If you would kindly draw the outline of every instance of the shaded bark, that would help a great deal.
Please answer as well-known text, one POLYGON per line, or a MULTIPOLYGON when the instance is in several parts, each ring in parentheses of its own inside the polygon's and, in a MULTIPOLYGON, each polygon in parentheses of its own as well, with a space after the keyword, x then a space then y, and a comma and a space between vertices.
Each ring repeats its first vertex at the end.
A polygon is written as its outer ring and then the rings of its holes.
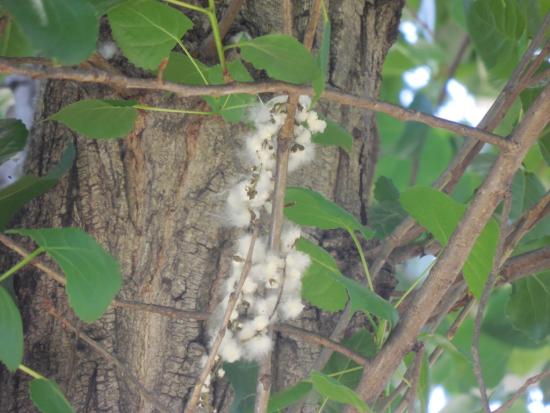
MULTIPOLYGON (((218 118, 141 112, 134 131, 127 138, 117 141, 90 141, 76 135, 58 123, 41 121, 33 130, 29 158, 29 172, 44 175, 55 163, 67 142, 74 142, 77 149, 76 164, 55 189, 31 204, 21 215, 17 225, 29 227, 79 226, 89 232, 119 260, 125 280, 119 298, 187 309, 207 309, 216 299, 216 286, 226 273, 230 260, 233 231, 223 224, 223 206, 227 188, 245 172, 239 153, 247 127, 231 125, 218 118)), ((78 412, 152 412, 152 408, 118 372, 64 331, 41 307, 44 295, 53 300, 60 312, 108 349, 130 368, 140 381, 174 411, 182 409, 200 369, 198 361, 206 350, 205 328, 201 322, 177 320, 124 308, 110 309, 100 321, 90 324, 78 323, 68 306, 62 288, 30 268, 15 278, 15 286, 24 320, 26 335, 24 363, 57 381, 78 412)), ((334 0, 328 4, 333 28, 329 80, 332 85, 354 93, 377 97, 380 84, 380 71, 386 53, 395 37, 402 1, 334 0)), ((354 150, 350 155, 333 148, 319 148, 313 164, 290 176, 290 183, 308 186, 328 195, 353 213, 364 218, 376 155, 378 138, 373 116, 358 110, 322 104, 321 111, 354 133, 354 150)), ((286 338, 279 340, 274 361, 275 389, 294 383, 305 373, 318 352, 318 348, 286 338)), ((102 97, 119 98, 106 88, 69 82, 49 81, 42 86, 39 113, 43 119, 76 100, 102 97)), ((246 2, 236 24, 256 35, 281 30, 279 0, 259 0, 246 2)), ((19 373, 12 375, 2 370, 0 374, 0 412, 34 412, 27 395, 26 378, 19 373)), ((200 99, 184 99, 152 92, 131 96, 142 104, 195 109, 202 107, 200 99)), ((309 309, 297 324, 311 329, 328 331, 332 321, 309 309)), ((307 2, 296 2, 294 13, 295 34, 301 37, 307 22, 307 2)), ((218 385, 211 399, 221 406, 228 406, 224 385, 218 385)))

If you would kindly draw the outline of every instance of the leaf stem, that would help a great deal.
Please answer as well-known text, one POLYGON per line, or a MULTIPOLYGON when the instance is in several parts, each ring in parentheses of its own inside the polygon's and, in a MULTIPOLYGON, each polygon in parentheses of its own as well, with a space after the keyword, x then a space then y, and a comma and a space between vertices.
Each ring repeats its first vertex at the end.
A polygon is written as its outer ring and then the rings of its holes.
POLYGON ((32 260, 45 251, 42 247, 39 247, 24 258, 16 264, 1 275, 0 276, 0 283, 8 278, 22 268, 31 262, 32 260))
POLYGON ((365 367, 363 366, 355 366, 357 367, 350 368, 333 373, 329 374, 326 375, 329 377, 336 377, 349 373, 361 370, 365 367))
POLYGON ((347 230, 350 235, 352 239, 359 254, 363 268, 363 269, 365 273, 369 288, 374 292, 374 288, 373 284, 366 259, 361 245, 353 230, 347 230))
POLYGON ((186 2, 177 0, 164 0, 165 2, 176 5, 182 7, 208 15, 209 14, 209 10, 199 6, 196 6, 186 2))
POLYGON ((199 74, 205 85, 209 85, 209 83, 203 72, 198 65, 196 61, 193 57, 189 51, 179 39, 177 39, 177 42, 180 47, 184 53, 190 60, 192 64, 196 70, 199 74))
POLYGON ((219 26, 216 15, 215 3, 214 0, 209 0, 208 16, 211 24, 212 32, 214 39, 221 67, 225 78, 226 74, 228 74, 223 45, 222 46, 222 41, 219 26))
POLYGON ((208 112, 188 110, 180 109, 164 108, 156 107, 145 105, 138 104, 131 107, 142 110, 159 112, 184 114, 199 115, 210 116, 215 114, 212 112, 208 112))
POLYGON ((28 367, 22 364, 21 363, 18 367, 18 369, 27 374, 31 376, 36 379, 45 379, 45 377, 28 367))

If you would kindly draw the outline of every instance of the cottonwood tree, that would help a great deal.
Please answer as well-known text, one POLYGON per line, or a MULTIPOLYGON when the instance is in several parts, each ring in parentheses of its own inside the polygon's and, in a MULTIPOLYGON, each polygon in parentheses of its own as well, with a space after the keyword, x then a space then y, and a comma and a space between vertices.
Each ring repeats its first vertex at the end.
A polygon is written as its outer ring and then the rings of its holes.
POLYGON ((525 411, 527 386, 537 383, 547 391, 550 317, 549 141, 550 88, 548 84, 550 5, 546 0, 421 1, 284 1, 74 0, 2 0, 0 72, 40 79, 37 122, 29 134, 22 124, 5 118, 0 126, 0 162, 27 147, 26 175, 0 191, 0 240, 3 246, 0 298, 0 412, 67 412, 231 411, 235 412, 426 411, 430 389, 441 383, 463 411, 525 411), (446 103, 447 85, 457 79, 479 96, 490 96, 493 104, 475 128, 433 115, 446 103), (425 64, 431 69, 431 83, 415 93, 408 110, 399 105, 405 71, 425 64), (401 264, 424 254, 437 257, 429 268, 407 279, 401 264), (403 18, 421 37, 412 45, 398 33, 403 18), (502 382, 510 374, 527 380, 513 389, 502 382))

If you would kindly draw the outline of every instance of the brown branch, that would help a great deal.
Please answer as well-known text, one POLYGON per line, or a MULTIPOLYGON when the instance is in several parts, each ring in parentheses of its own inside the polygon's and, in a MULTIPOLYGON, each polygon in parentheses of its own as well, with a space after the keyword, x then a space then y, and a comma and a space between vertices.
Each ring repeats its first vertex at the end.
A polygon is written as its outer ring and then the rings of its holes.
POLYGON ((503 210, 500 225, 500 235, 496 253, 493 262, 493 267, 484 286, 476 313, 472 338, 471 349, 473 364, 473 371, 478 384, 482 406, 486 413, 491 413, 489 402, 489 398, 487 394, 487 388, 483 376, 479 346, 479 342, 481 334, 481 328, 484 316, 484 312, 489 300, 492 289, 495 283, 503 252, 506 235, 507 224, 510 214, 512 197, 510 191, 507 191, 503 203, 503 210))
POLYGON ((440 90, 436 101, 436 105, 440 106, 443 102, 447 93, 447 86, 449 81, 453 78, 466 51, 470 42, 469 36, 465 35, 460 45, 458 50, 451 63, 447 71, 446 78, 440 90))
MULTIPOLYGON (((227 10, 218 24, 221 38, 223 40, 229 30, 240 10, 245 0, 232 0, 227 8, 227 10)), ((204 56, 211 58, 215 57, 216 53, 216 48, 215 41, 212 31, 208 36, 203 42, 200 47, 204 56)))
POLYGON ((252 264, 252 258, 255 242, 259 232, 259 225, 256 223, 252 236, 242 271, 236 287, 230 295, 224 315, 221 324, 218 329, 210 347, 210 351, 204 366, 194 387, 189 400, 185 408, 185 413, 194 413, 199 402, 203 386, 208 376, 211 372, 216 362, 216 358, 221 345, 231 317, 232 313, 236 306, 243 286, 249 274, 252 264))
MULTIPOLYGON (((19 63, 18 58, 0 57, 0 73, 17 73, 34 78, 41 79, 71 80, 86 83, 100 83, 123 89, 133 89, 165 91, 184 97, 211 96, 223 96, 237 93, 252 94, 274 92, 301 95, 314 95, 312 87, 295 85, 283 82, 236 83, 221 85, 195 86, 166 82, 160 83, 155 79, 144 79, 127 77, 95 69, 86 70, 63 67, 31 66, 19 63)), ((360 97, 327 88, 321 97, 325 100, 345 105, 387 114, 399 120, 423 123, 433 127, 445 129, 462 136, 494 145, 502 149, 510 147, 510 142, 497 135, 482 130, 417 111, 402 108, 398 106, 368 97, 360 97)))
POLYGON ((275 330, 281 333, 297 337, 305 341, 323 346, 339 353, 352 360, 361 366, 365 366, 368 364, 368 360, 364 357, 352 350, 339 343, 309 331, 287 324, 278 324, 274 326, 275 330))
POLYGON ((548 377, 550 377, 550 369, 548 369, 539 374, 538 374, 527 379, 521 387, 513 394, 511 398, 498 408, 491 413, 502 413, 509 409, 513 404, 531 385, 535 384, 548 377))
POLYGON ((414 301, 382 349, 371 363, 368 374, 364 374, 357 388, 358 393, 367 401, 376 400, 402 359, 410 350, 420 331, 461 270, 476 240, 497 206, 526 154, 548 122, 548 114, 550 110, 550 86, 547 86, 532 105, 514 132, 511 142, 515 145, 512 149, 501 152, 471 204, 430 273, 422 289, 416 293, 414 301))
POLYGON ((535 274, 550 269, 550 247, 545 247, 515 256, 509 259, 502 267, 499 274, 503 277, 503 282, 513 282, 530 275, 535 274))
POLYGON ((113 355, 102 345, 81 331, 55 310, 53 303, 48 299, 43 304, 47 312, 55 319, 60 322, 63 328, 74 333, 77 339, 85 343, 103 358, 110 364, 115 366, 123 376, 127 379, 128 383, 135 386, 139 391, 143 398, 153 405, 157 409, 162 412, 169 412, 170 410, 159 400, 155 394, 148 390, 130 370, 127 366, 122 363, 118 358, 113 355))
POLYGON ((550 213, 550 191, 548 191, 542 198, 519 218, 514 226, 510 228, 506 236, 506 240, 505 249, 502 256, 506 259, 511 254, 513 250, 519 242, 534 226, 537 223, 550 213))
POLYGON ((418 383, 420 379, 420 374, 422 365, 422 361, 425 352, 425 348, 423 344, 419 344, 420 347, 416 353, 414 360, 411 366, 411 370, 409 376, 409 380, 411 385, 401 402, 395 410, 394 413, 401 413, 408 407, 408 412, 414 413, 415 409, 416 394, 417 390, 418 383))

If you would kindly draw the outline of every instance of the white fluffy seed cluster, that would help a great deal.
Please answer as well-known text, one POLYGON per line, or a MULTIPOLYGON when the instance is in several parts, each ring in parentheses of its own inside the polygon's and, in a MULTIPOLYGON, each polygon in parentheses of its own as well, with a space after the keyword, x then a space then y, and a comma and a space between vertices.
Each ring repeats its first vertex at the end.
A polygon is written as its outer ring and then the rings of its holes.
MULTIPOLYGON (((266 240, 260 237, 256 240, 253 253, 251 270, 239 296, 237 305, 231 316, 231 320, 218 353, 224 361, 234 362, 240 359, 260 361, 270 350, 273 343, 267 333, 268 326, 274 322, 293 319, 299 316, 303 309, 301 298, 301 278, 310 263, 309 256, 296 250, 294 246, 301 233, 299 227, 288 225, 283 228, 281 239, 281 251, 276 253, 268 249, 266 240)), ((252 236, 245 232, 251 223, 262 214, 271 212, 271 197, 273 192, 277 145, 277 136, 287 116, 285 112, 287 96, 280 96, 256 106, 250 112, 250 121, 254 123, 255 130, 246 140, 245 155, 251 166, 251 174, 233 187, 229 192, 227 200, 227 214, 230 224, 243 230, 243 235, 237 240, 231 273, 225 283, 223 291, 224 297, 210 323, 212 334, 218 329, 228 304, 230 294, 234 291, 241 275, 252 236)), ((289 159, 289 173, 314 159, 314 146, 311 139, 313 134, 324 131, 326 124, 315 112, 309 110, 310 98, 302 95, 295 115, 294 138, 289 159)))

